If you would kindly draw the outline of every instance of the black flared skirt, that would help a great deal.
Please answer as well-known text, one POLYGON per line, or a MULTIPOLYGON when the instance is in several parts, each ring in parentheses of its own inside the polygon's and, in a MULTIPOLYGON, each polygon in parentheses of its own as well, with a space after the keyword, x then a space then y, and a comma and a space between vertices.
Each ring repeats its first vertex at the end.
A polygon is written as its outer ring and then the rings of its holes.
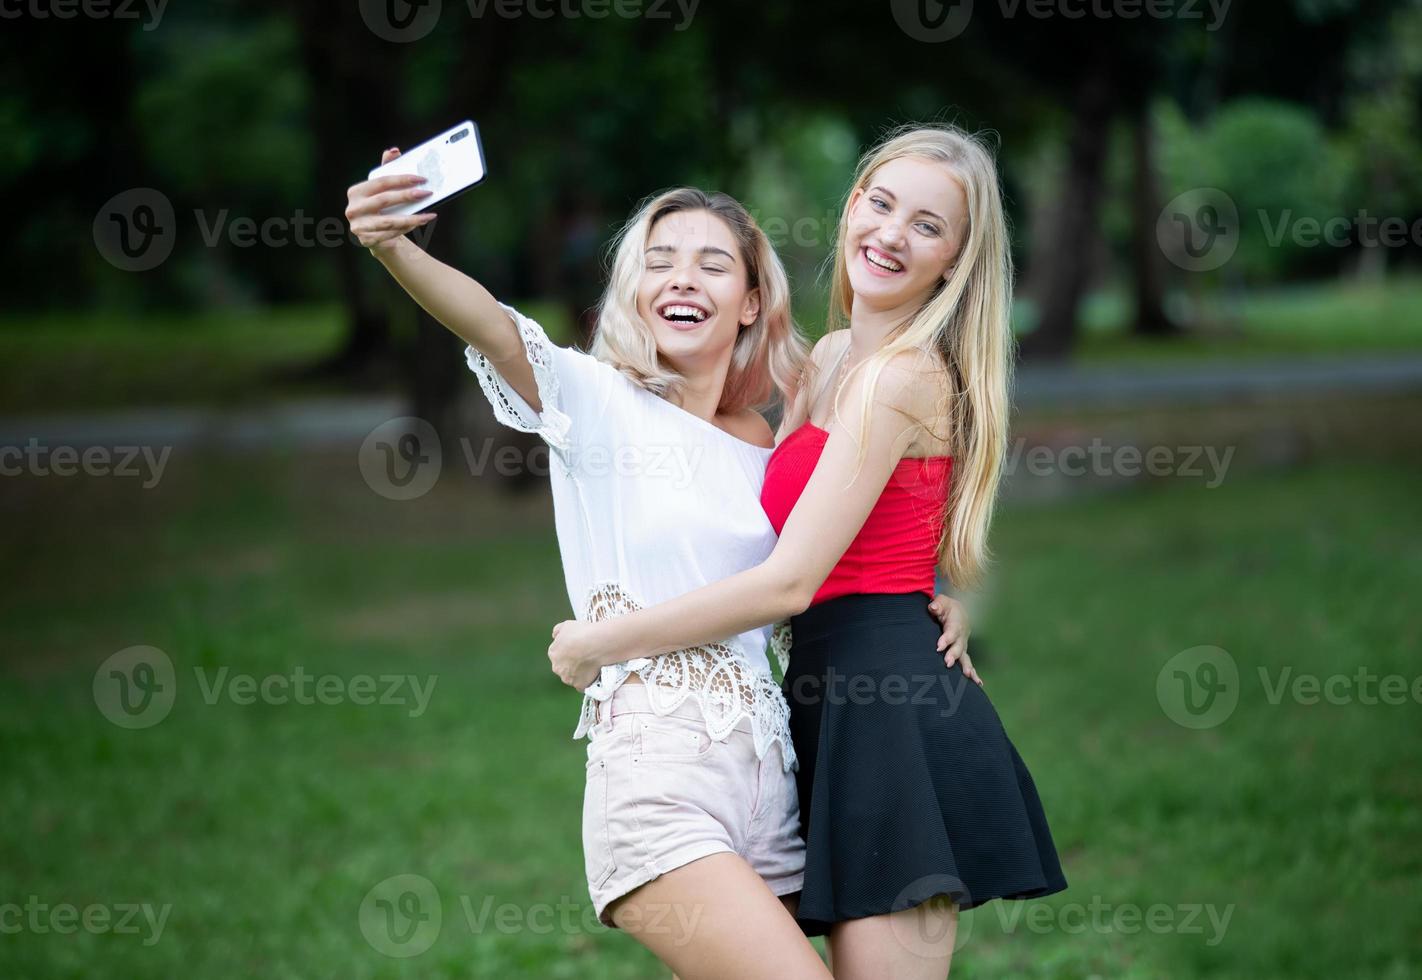
POLYGON ((948 894, 966 911, 994 898, 1029 899, 1065 890, 1066 883, 1033 780, 983 689, 965 676, 960 665, 946 668, 935 644, 942 630, 923 593, 845 595, 816 605, 792 619, 793 645, 782 689, 791 708, 791 732, 800 767, 797 774, 801 832, 807 845, 805 879, 797 916, 806 935, 827 935, 831 923, 911 908, 938 894, 948 894))

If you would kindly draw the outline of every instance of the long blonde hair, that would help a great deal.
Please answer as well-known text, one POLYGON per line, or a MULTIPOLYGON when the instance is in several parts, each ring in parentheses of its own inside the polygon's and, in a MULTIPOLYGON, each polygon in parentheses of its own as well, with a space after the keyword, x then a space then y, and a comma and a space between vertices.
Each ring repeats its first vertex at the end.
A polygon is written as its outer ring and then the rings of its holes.
POLYGON ((608 283, 598 307, 597 322, 589 353, 615 367, 637 385, 664 398, 679 398, 685 386, 685 376, 666 365, 658 355, 654 335, 637 311, 637 291, 644 268, 644 252, 651 231, 659 220, 676 212, 705 211, 725 221, 735 237, 748 273, 748 287, 760 291, 760 313, 752 324, 742 327, 736 339, 718 411, 727 414, 768 407, 776 391, 791 405, 808 359, 808 344, 791 317, 789 284, 784 268, 767 236, 744 207, 729 195, 682 187, 651 196, 642 203, 609 248, 612 260, 608 283))
MULTIPOLYGON (((868 188, 876 172, 890 161, 910 157, 945 164, 962 186, 967 201, 968 226, 950 277, 940 281, 916 313, 901 324, 877 351, 854 369, 866 369, 859 462, 863 464, 870 410, 879 375, 889 360, 902 351, 932 350, 942 359, 948 379, 931 420, 947 422, 946 440, 953 457, 949 489, 943 509, 944 529, 938 545, 938 566, 956 587, 971 587, 979 582, 988 560, 987 536, 999 489, 1007 440, 1013 349, 1010 316, 1013 268, 998 175, 992 152, 982 138, 951 125, 902 127, 892 132, 860 159, 850 191, 868 188)), ((828 329, 848 329, 854 298, 843 248, 848 233, 849 213, 847 197, 834 242, 828 329)))

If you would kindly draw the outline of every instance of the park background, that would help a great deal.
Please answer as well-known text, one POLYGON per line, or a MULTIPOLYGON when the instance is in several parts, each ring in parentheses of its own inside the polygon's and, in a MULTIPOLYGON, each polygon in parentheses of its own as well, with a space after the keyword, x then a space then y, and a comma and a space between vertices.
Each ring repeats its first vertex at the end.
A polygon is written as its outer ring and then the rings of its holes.
POLYGON ((581 865, 578 698, 546 669, 548 629, 569 614, 538 443, 495 424, 454 339, 417 310, 344 230, 345 193, 391 145, 410 146, 466 117, 481 125, 490 178, 441 212, 425 246, 538 317, 561 343, 585 344, 608 239, 648 192, 688 182, 740 196, 770 231, 794 278, 797 318, 812 337, 822 332, 828 243, 856 156, 892 124, 944 120, 989 133, 999 151, 1019 273, 1014 317, 1021 348, 1007 487, 993 534, 995 572, 970 602, 978 669, 1041 791, 1071 888, 1045 900, 964 915, 955 977, 1410 977, 1422 975, 1422 621, 1414 595, 1422 573, 1422 6, 1398 0, 820 2, 529 0, 113 3, 24 0, 0 12, 0 196, 11 227, 0 244, 0 494, 5 516, 0 629, 0 977, 652 977, 666 975, 648 953, 592 920, 581 865), (412 430, 421 469, 395 480, 379 461, 412 430), (324 698, 291 694, 301 675, 330 683, 324 698))

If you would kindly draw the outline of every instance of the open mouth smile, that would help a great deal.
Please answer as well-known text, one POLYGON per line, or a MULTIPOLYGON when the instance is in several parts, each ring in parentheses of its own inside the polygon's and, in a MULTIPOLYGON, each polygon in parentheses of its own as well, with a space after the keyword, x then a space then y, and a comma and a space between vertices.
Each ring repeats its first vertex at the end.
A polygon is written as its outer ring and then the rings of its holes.
POLYGON ((904 265, 887 254, 871 246, 865 246, 860 249, 866 266, 875 275, 886 276, 896 275, 903 272, 904 265))
POLYGON ((682 301, 678 301, 664 304, 657 308, 658 315, 666 322, 677 329, 684 330, 694 329, 709 318, 710 312, 698 304, 682 301))

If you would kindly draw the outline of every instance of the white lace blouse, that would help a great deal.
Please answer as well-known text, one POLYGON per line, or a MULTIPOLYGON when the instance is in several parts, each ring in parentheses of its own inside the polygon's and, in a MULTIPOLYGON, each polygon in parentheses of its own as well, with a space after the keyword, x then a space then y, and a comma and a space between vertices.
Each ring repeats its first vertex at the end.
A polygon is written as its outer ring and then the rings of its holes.
MULTIPOLYGON (((538 323, 503 305, 514 319, 531 363, 543 411, 538 415, 476 348, 466 348, 466 359, 501 424, 539 435, 550 446, 550 477, 556 528, 569 598, 577 619, 596 621, 667 600, 762 563, 772 552, 777 537, 758 499, 771 450, 750 444, 642 388, 612 366, 576 349, 554 345, 538 323)), ((700 704, 710 737, 723 741, 742 717, 751 717, 759 758, 778 740, 786 769, 798 768, 788 729, 789 709, 769 667, 768 650, 773 637, 783 671, 788 627, 781 623, 669 654, 606 666, 586 692, 574 737, 597 738, 596 710, 634 671, 643 678, 653 710, 665 714, 691 696, 700 704)))

